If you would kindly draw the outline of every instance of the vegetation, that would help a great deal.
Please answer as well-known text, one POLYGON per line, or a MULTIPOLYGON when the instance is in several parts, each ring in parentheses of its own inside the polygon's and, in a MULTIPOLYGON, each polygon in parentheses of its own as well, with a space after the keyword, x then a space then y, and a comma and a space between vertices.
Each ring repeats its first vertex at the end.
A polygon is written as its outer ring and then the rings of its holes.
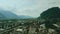
POLYGON ((60 22, 60 8, 56 7, 52 7, 54 8, 50 8, 42 13, 41 14, 38 18, 38 19, 43 20, 43 19, 45 20, 41 23, 39 24, 45 24, 45 26, 47 30, 47 32, 49 28, 57 30, 57 27, 52 24, 57 24, 57 22, 60 22))
POLYGON ((56 18, 60 18, 60 8, 56 7, 52 7, 54 8, 50 8, 42 13, 41 12, 41 17, 39 18, 49 19, 56 18))
POLYGON ((1 27, 0 28, 4 28, 5 24, 7 26, 8 24, 8 28, 11 27, 12 28, 14 24, 14 28, 15 27, 19 26, 26 27, 27 33, 28 34, 29 30, 29 28, 35 26, 36 30, 37 30, 37 34, 39 34, 39 29, 41 24, 45 24, 46 29, 47 33, 49 28, 54 29, 58 32, 59 32, 59 28, 57 31, 57 27, 52 24, 57 24, 57 21, 59 24, 60 20, 60 8, 56 7, 52 7, 54 8, 49 8, 49 9, 41 13, 39 17, 37 18, 39 19, 34 18, 30 19, 7 19, 9 20, 6 19, 2 20, 4 19, 1 20, 0 18, 0 26, 3 26, 1 27))

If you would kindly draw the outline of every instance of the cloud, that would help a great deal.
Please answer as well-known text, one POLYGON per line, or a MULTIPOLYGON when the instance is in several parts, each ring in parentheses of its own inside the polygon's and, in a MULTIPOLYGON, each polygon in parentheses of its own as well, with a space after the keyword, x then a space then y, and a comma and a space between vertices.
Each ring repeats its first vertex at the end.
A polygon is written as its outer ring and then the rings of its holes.
POLYGON ((60 7, 60 0, 0 0, 0 8, 7 10, 9 10, 17 14, 18 15, 29 15, 34 17, 38 17, 41 13, 49 8, 56 6, 60 7))

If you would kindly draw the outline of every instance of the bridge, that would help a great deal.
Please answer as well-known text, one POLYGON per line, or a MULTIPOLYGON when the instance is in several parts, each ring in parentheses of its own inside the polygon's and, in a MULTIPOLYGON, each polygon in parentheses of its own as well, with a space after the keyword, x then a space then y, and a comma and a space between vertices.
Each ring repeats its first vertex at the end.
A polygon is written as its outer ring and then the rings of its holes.
POLYGON ((35 19, 31 20, 32 19, 22 19, 20 20, 0 20, 0 34, 13 34, 17 31, 19 31, 17 30, 21 28, 22 30, 24 26, 22 26, 26 23, 34 23, 35 19))

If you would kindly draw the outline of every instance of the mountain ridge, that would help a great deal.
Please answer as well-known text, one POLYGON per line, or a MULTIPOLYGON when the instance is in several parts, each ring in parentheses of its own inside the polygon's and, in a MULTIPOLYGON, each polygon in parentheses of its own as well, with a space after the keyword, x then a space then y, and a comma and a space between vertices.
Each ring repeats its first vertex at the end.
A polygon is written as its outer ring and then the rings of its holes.
POLYGON ((21 15, 19 15, 19 16, 14 13, 10 11, 2 10, 0 10, 0 19, 24 19, 33 18, 31 16, 21 15))

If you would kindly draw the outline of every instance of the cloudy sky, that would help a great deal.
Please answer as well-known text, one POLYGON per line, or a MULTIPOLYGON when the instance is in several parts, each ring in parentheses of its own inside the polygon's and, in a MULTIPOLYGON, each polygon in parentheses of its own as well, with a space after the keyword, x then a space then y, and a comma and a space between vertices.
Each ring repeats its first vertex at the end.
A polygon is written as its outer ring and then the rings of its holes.
POLYGON ((49 8, 57 6, 60 7, 60 0, 0 0, 0 9, 8 10, 12 12, 17 14, 18 15, 28 15, 34 17, 38 17, 41 13, 42 12, 48 9, 49 8))

